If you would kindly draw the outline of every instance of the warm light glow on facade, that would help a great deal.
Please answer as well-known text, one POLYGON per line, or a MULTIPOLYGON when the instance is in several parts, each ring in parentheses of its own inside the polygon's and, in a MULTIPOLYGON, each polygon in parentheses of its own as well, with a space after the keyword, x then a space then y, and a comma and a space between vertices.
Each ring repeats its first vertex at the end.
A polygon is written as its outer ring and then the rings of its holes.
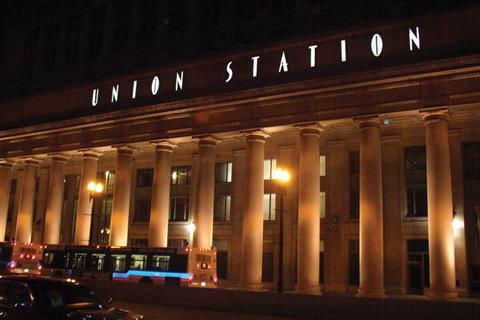
POLYGON ((274 180, 278 181, 279 183, 284 184, 288 183, 290 180, 290 174, 288 170, 281 168, 277 168, 274 172, 274 180))

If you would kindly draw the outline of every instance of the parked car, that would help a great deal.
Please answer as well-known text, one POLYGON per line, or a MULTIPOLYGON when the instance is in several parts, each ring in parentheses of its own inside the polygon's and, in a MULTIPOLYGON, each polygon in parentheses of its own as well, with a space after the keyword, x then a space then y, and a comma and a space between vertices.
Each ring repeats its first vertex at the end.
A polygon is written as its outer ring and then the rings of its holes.
POLYGON ((36 276, 0 276, 0 320, 71 320, 93 320, 98 319, 107 320, 111 319, 120 320, 138 320, 143 319, 143 316, 129 311, 113 307, 110 303, 99 298, 93 291, 71 279, 58 279, 36 276))

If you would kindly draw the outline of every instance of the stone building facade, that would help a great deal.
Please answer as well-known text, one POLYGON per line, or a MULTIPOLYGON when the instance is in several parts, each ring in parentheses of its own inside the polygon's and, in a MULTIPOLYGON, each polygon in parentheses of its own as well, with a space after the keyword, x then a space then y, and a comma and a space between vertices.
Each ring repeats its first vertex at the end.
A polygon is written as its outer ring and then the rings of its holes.
POLYGON ((397 294, 426 294, 438 300, 480 294, 480 209, 478 186, 480 179, 480 60, 477 9, 376 25, 269 43, 257 48, 179 62, 154 69, 4 100, 0 105, 3 114, 0 123, 0 236, 10 239, 58 244, 108 244, 116 246, 193 246, 218 248, 218 272, 223 286, 248 289, 275 288, 278 278, 280 225, 278 215, 283 215, 283 274, 285 290, 312 293, 356 293, 360 296, 375 297, 397 294), (275 167, 288 169, 292 178, 288 185, 280 189, 275 180, 275 167), (105 190, 94 198, 87 187, 91 181, 104 183, 105 190))

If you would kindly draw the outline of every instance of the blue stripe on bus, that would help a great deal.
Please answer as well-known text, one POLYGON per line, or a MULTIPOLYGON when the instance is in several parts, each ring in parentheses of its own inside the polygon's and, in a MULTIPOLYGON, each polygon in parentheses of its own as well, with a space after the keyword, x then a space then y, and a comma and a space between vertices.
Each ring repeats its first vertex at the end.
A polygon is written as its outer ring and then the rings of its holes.
POLYGON ((129 270, 129 271, 125 273, 115 272, 112 273, 112 277, 115 278, 121 278, 125 279, 130 277, 129 276, 151 277, 161 277, 168 278, 166 277, 174 278, 189 279, 189 275, 188 273, 166 272, 150 271, 140 270, 129 270))
POLYGON ((14 266, 13 265, 13 263, 11 262, 4 261, 0 261, 0 265, 4 265, 8 267, 14 266))

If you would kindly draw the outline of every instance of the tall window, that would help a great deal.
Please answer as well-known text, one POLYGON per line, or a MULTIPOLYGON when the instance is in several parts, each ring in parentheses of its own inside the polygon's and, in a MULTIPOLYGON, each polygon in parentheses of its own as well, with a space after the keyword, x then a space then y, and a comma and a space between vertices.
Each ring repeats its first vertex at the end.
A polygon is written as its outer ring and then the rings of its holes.
POLYGON ((348 284, 351 285, 358 285, 359 283, 359 240, 357 239, 350 239, 352 240, 348 240, 348 284))
POLYGON ((151 201, 148 199, 136 199, 135 202, 134 216, 133 221, 136 222, 149 222, 150 216, 151 201))
POLYGON ((229 244, 228 240, 213 240, 213 246, 216 247, 217 251, 217 270, 218 278, 221 279, 227 279, 228 273, 228 255, 229 249, 228 251, 229 244))
POLYGON ((170 202, 170 221, 177 222, 184 221, 188 221, 189 209, 189 198, 187 197, 171 197, 170 202))
POLYGON ((325 188, 326 179, 326 156, 321 154, 320 159, 320 218, 325 218, 326 214, 326 191, 325 193, 326 187, 325 188))
POLYGON ((136 183, 136 187, 139 188, 147 187, 151 187, 153 182, 153 176, 154 172, 153 168, 150 168, 146 169, 139 169, 137 170, 136 183))
POLYGON ((151 189, 153 181, 153 168, 147 168, 145 169, 138 169, 136 176, 136 187, 135 194, 134 213, 133 222, 149 222, 151 205, 151 189))
POLYGON ((276 159, 265 159, 264 162, 264 180, 270 180, 275 178, 274 174, 276 169, 277 163, 276 159))
POLYGON ((224 162, 220 163, 216 163, 215 166, 215 182, 218 183, 224 183, 231 182, 232 180, 232 163, 230 162, 224 162))
POLYGON ((264 241, 263 246, 262 267, 262 282, 273 282, 274 278, 274 265, 273 246, 273 242, 271 241, 264 241))
POLYGON ((219 222, 231 221, 230 220, 231 198, 231 196, 229 195, 215 195, 214 202, 214 221, 219 222))
POLYGON ((99 180, 104 179, 105 191, 105 195, 102 200, 101 207, 100 221, 99 228, 99 242, 103 244, 107 244, 108 242, 109 235, 107 232, 110 227, 111 215, 112 211, 113 195, 116 178, 115 172, 106 171, 101 174, 103 175, 98 177, 99 180))
POLYGON ((320 262, 319 266, 320 270, 319 271, 320 279, 320 283, 323 284, 325 279, 325 263, 324 244, 324 240, 321 240, 320 243, 320 262))
POLYGON ((359 151, 353 151, 349 153, 349 209, 350 207, 349 214, 350 219, 359 219, 359 197, 360 193, 359 184, 359 151))
POLYGON ((416 146, 405 148, 405 181, 406 203, 406 217, 427 217, 427 196, 426 173, 426 150, 424 146, 416 146))
POLYGON ((10 190, 10 194, 8 208, 7 218, 7 222, 11 222, 13 217, 13 213, 15 197, 16 189, 17 185, 17 181, 18 180, 14 179, 11 181, 10 190))
POLYGON ((178 166, 172 168, 171 179, 171 185, 186 185, 190 184, 191 167, 189 166, 178 166))
POLYGON ((274 221, 275 219, 276 198, 276 194, 274 193, 270 193, 268 194, 264 194, 264 213, 263 217, 264 221, 274 221))

